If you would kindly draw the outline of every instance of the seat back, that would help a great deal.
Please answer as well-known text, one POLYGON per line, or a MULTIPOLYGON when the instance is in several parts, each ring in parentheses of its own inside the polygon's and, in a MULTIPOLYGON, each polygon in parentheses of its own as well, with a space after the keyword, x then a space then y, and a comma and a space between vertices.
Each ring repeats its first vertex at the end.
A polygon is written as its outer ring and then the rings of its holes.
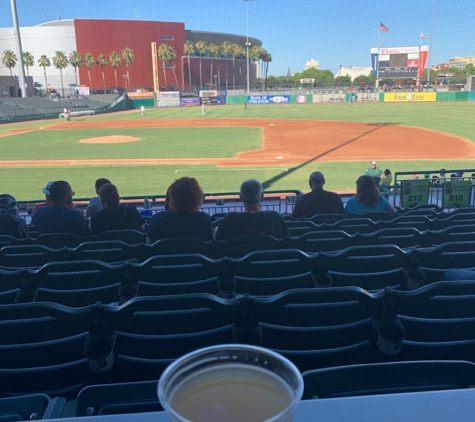
POLYGON ((303 400, 314 399, 320 399, 381 394, 429 391, 472 387, 475 379, 475 363, 464 361, 415 361, 407 362, 370 363, 366 364, 334 367, 307 371, 303 373, 304 387, 303 400))

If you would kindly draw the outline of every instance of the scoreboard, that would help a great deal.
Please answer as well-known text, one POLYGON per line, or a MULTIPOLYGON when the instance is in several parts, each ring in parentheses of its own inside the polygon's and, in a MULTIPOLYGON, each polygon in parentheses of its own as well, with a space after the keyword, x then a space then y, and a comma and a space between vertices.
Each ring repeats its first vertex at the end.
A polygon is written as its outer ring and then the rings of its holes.
POLYGON ((371 48, 371 55, 373 71, 377 79, 408 78, 420 78, 425 67, 429 50, 428 46, 417 46, 413 47, 401 47, 379 48, 371 48))

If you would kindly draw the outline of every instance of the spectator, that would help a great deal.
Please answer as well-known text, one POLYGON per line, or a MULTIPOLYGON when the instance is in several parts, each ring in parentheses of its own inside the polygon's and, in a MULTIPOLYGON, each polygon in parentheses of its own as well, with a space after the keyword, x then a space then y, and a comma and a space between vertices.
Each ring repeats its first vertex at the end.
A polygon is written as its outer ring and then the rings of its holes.
MULTIPOLYGON (((35 213, 37 209, 41 207, 46 206, 52 205, 52 201, 50 195, 50 191, 51 185, 55 182, 53 181, 49 181, 46 186, 46 187, 42 189, 42 191, 45 195, 46 202, 42 203, 36 205, 33 211, 33 215, 35 213)), ((73 209, 74 209, 74 207, 72 203, 68 205, 68 208, 73 209)))
POLYGON ((40 235, 47 233, 69 233, 81 236, 87 236, 91 234, 87 221, 80 212, 69 208, 72 203, 74 193, 69 183, 65 181, 56 181, 50 187, 50 197, 52 202, 51 206, 42 207, 37 209, 32 218, 33 225, 40 235))
POLYGON ((309 218, 318 214, 330 214, 332 213, 343 214, 343 203, 341 197, 336 193, 324 190, 325 179, 323 173, 316 171, 310 175, 309 181, 309 185, 312 190, 308 193, 297 198, 292 214, 293 217, 298 218, 309 218))
POLYGON ((147 243, 153 243, 160 239, 167 238, 195 238, 207 241, 213 239, 213 232, 211 222, 209 215, 199 211, 203 201, 203 191, 195 178, 186 177, 182 177, 169 186, 167 193, 169 198, 169 209, 154 215, 150 223, 147 234, 147 243))
POLYGON ((384 211, 391 215, 396 215, 396 210, 388 201, 388 200, 381 195, 373 177, 365 175, 359 177, 356 183, 357 185, 357 189, 356 196, 348 200, 344 212, 344 216, 356 216, 364 213, 373 212, 379 212, 384 211))
POLYGON ((16 199, 12 196, 8 194, 0 194, 0 235, 9 235, 18 238, 24 238, 28 237, 28 229, 25 220, 19 216, 19 208, 16 199))
POLYGON ((278 238, 286 237, 289 235, 285 222, 280 214, 275 211, 261 211, 261 202, 264 195, 261 183, 254 179, 248 179, 241 184, 239 196, 244 206, 244 213, 235 212, 231 212, 225 215, 218 227, 216 235, 216 239, 221 240, 226 240, 236 236, 249 235, 269 235, 278 238))
MULTIPOLYGON (((102 208, 101 202, 99 196, 98 196, 91 198, 91 199, 86 209, 86 212, 85 217, 88 218, 92 216, 94 214, 100 211, 102 208)), ((95 184, 95 188, 96 194, 100 195, 99 194, 99 189, 104 185, 107 183, 111 183, 108 179, 104 178, 100 178, 96 180, 95 184)))
POLYGON ((372 160, 370 164, 370 167, 366 169, 364 175, 367 175, 373 177, 377 187, 380 183, 380 179, 383 173, 382 171, 377 165, 376 161, 372 160))
POLYGON ((102 205, 102 209, 91 216, 91 228, 93 235, 98 235, 107 230, 120 230, 129 229, 143 231, 145 230, 145 222, 135 206, 128 204, 120 204, 120 197, 116 186, 110 183, 104 183, 99 190, 99 197, 102 205))
POLYGON ((389 169, 385 169, 381 178, 380 185, 382 189, 383 187, 385 191, 389 191, 391 187, 392 183, 392 175, 390 170, 389 169))

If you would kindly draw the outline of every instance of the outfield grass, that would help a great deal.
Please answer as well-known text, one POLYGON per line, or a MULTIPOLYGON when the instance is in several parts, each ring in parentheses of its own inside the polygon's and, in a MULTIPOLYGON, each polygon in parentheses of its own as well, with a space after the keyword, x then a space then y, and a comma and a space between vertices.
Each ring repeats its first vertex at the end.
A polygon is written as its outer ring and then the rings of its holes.
MULTIPOLYGON (((22 200, 42 198, 41 190, 48 180, 64 179, 70 181, 78 197, 89 197, 94 195, 94 181, 99 177, 108 177, 117 185, 122 196, 164 194, 168 186, 175 178, 187 175, 197 177, 205 192, 237 191, 242 180, 252 177, 264 182, 268 190, 293 189, 308 190, 308 173, 317 169, 324 172, 327 180, 326 189, 353 192, 356 178, 369 166, 367 162, 358 161, 347 163, 311 163, 287 169, 283 167, 218 168, 213 165, 108 166, 66 167, 16 167, 0 168, 0 193, 7 192, 22 200)), ((232 157, 239 151, 260 148, 260 129, 244 128, 193 128, 191 135, 188 130, 167 128, 121 129, 121 134, 140 137, 144 140, 139 143, 104 145, 77 144, 78 139, 101 136, 107 136, 107 130, 66 131, 56 132, 45 130, 40 136, 35 132, 0 138, 1 160, 50 159, 74 159, 103 157, 105 150, 107 158, 128 158, 213 157, 232 157)), ((251 106, 245 111, 242 106, 222 106, 208 107, 206 119, 231 118, 313 119, 378 123, 391 123, 432 129, 457 135, 475 142, 475 126, 473 122, 475 103, 362 103, 352 104, 338 103, 334 104, 293 105, 267 105, 251 106)), ((377 163, 383 168, 389 168, 393 171, 434 170, 444 167, 450 169, 474 167, 475 163, 460 156, 460 160, 444 161, 388 161, 377 163)), ((146 118, 168 119, 173 118, 201 118, 200 108, 160 109, 148 110, 146 118)), ((77 118, 73 120, 126 120, 143 118, 139 111, 77 118)), ((0 125, 0 136, 6 129, 37 127, 41 125, 39 121, 0 125)), ((405 139, 400 139, 394 146, 395 151, 406 148, 405 139)), ((44 122, 45 127, 55 121, 44 122)), ((430 149, 430 138, 426 145, 430 149)))

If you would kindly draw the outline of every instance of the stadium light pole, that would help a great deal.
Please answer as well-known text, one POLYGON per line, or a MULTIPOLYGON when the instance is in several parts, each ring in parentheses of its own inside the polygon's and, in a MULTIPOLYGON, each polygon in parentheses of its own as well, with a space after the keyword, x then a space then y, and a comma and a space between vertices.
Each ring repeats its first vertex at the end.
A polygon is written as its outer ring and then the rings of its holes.
POLYGON ((11 9, 14 31, 16 46, 18 52, 19 72, 19 84, 21 89, 22 97, 27 98, 27 89, 23 57, 23 53, 22 49, 20 32, 19 28, 17 12, 16 4, 15 0, 11 0, 11 9))
POLYGON ((250 84, 249 75, 250 71, 249 56, 249 49, 250 45, 249 40, 249 2, 254 0, 242 0, 246 2, 246 46, 247 66, 247 92, 249 95, 250 91, 250 84))

